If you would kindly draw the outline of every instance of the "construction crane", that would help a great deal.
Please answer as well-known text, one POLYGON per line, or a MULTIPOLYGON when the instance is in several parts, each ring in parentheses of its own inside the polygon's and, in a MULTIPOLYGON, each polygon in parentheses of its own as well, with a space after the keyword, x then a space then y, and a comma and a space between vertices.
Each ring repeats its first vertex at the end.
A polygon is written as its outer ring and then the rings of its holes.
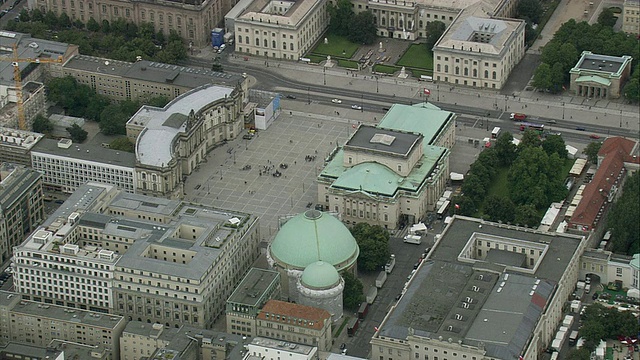
POLYGON ((64 57, 60 56, 54 59, 52 58, 19 58, 17 43, 14 43, 12 47, 12 57, 0 57, 0 61, 10 61, 14 69, 14 80, 16 89, 18 116, 18 128, 21 130, 31 130, 26 128, 26 122, 23 99, 22 88, 22 82, 21 73, 19 65, 21 63, 34 63, 38 64, 43 63, 62 63, 64 57))

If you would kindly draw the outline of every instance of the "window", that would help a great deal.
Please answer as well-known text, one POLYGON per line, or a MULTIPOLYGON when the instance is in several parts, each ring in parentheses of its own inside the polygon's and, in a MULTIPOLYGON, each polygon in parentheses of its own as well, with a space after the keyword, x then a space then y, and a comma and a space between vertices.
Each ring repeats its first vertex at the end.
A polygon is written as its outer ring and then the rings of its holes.
POLYGON ((497 75, 496 71, 493 71, 492 74, 492 79, 495 80, 497 76, 497 75))

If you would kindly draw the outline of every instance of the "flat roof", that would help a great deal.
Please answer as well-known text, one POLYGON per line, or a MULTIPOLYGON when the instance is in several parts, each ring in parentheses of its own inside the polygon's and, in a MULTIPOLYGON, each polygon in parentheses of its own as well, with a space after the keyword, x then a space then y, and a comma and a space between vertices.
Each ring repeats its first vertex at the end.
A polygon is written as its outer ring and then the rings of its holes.
POLYGON ((483 221, 479 219, 455 216, 430 254, 410 280, 405 293, 380 326, 378 336, 405 340, 411 330, 417 335, 433 338, 440 336, 474 346, 484 344, 488 356, 498 358, 516 358, 526 346, 528 339, 544 308, 554 294, 555 288, 578 249, 583 237, 566 234, 549 233, 483 221), (486 258, 475 262, 463 261, 458 258, 474 235, 479 233, 505 240, 512 239, 534 245, 549 247, 535 270, 520 271, 501 265, 489 263, 486 258))
POLYGON ((405 132, 367 125, 363 125, 358 128, 348 140, 344 146, 345 149, 352 150, 365 150, 385 153, 391 155, 395 155, 405 157, 409 154, 420 141, 422 137, 420 134, 405 132))
POLYGON ((235 88, 212 85, 205 85, 181 95, 173 100, 163 108, 148 106, 141 107, 131 118, 128 122, 144 126, 144 130, 139 135, 136 142, 136 157, 141 164, 158 167, 165 167, 173 158, 174 142, 179 133, 186 132, 188 117, 191 111, 197 112, 206 106, 216 101, 232 94, 235 88))
POLYGON ((421 134, 424 136, 423 146, 426 147, 434 144, 435 141, 449 122, 455 115, 453 112, 442 110, 438 107, 430 103, 420 103, 415 105, 393 104, 381 120, 378 126, 382 128, 421 134))
POLYGON ((273 22, 273 26, 297 27, 301 25, 302 20, 308 16, 312 9, 324 3, 322 0, 307 0, 287 1, 287 3, 295 3, 283 14, 275 14, 264 12, 264 9, 272 0, 255 0, 246 6, 242 11, 238 11, 235 21, 246 21, 256 25, 268 26, 273 22))
POLYGON ((38 141, 44 137, 44 135, 39 133, 21 130, 14 129, 5 127, 0 127, 0 144, 3 146, 15 147, 19 147, 27 150, 31 149, 38 141))
POLYGON ((136 163, 135 154, 123 151, 108 149, 98 145, 72 143, 72 146, 66 149, 58 147, 58 140, 43 138, 32 148, 32 155, 45 155, 61 157, 73 159, 95 164, 117 166, 126 168, 132 172, 136 163))
POLYGON ((112 314, 108 314, 78 309, 70 309, 66 307, 49 304, 44 304, 40 302, 23 300, 17 303, 11 311, 14 313, 18 313, 43 319, 51 319, 60 321, 77 323, 79 325, 83 325, 112 330, 116 328, 120 322, 125 321, 123 316, 112 314))
POLYGON ((622 57, 594 54, 590 52, 583 52, 583 53, 577 64, 575 65, 574 69, 579 70, 599 71, 612 74, 617 74, 622 71, 627 62, 629 57, 622 56, 622 57))
POLYGON ((265 293, 274 283, 279 281, 280 276, 278 272, 270 270, 255 268, 251 268, 233 292, 227 301, 229 303, 239 304, 254 307, 260 306, 259 302, 262 300, 265 293))
POLYGON ((43 175, 37 171, 8 163, 3 163, 0 165, 3 169, 10 167, 14 167, 9 175, 1 180, 0 185, 0 206, 5 209, 11 206, 23 196, 25 192, 35 184, 43 175))
POLYGON ((265 348, 276 349, 283 352, 287 352, 305 355, 311 354, 315 347, 307 345, 291 342, 287 342, 285 343, 281 340, 262 337, 255 337, 249 345, 259 346, 265 348))

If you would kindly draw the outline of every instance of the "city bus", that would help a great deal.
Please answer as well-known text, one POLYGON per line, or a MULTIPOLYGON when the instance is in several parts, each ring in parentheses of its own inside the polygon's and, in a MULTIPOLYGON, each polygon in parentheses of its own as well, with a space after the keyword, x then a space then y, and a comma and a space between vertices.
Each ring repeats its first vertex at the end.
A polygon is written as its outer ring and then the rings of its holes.
POLYGON ((501 128, 499 127, 494 127, 492 131, 491 138, 496 140, 501 132, 501 128))
POLYGON ((442 219, 449 214, 448 213, 448 212, 450 204, 450 200, 448 200, 444 202, 439 209, 438 208, 437 215, 438 219, 442 219))
POLYGON ((540 124, 538 124, 523 122, 524 123, 520 123, 520 130, 523 131, 531 129, 541 135, 544 131, 544 125, 540 124))

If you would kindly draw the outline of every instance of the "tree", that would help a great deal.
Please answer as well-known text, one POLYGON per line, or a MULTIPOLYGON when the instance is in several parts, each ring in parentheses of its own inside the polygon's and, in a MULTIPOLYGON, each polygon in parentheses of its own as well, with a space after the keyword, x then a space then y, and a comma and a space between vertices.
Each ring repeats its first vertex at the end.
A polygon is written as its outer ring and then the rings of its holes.
POLYGON ((564 140, 561 135, 549 135, 542 143, 542 148, 550 157, 553 153, 557 153, 561 159, 566 159, 568 154, 564 140))
POLYGON ((637 220, 640 216, 640 204, 637 199, 640 199, 640 174, 636 171, 633 175, 627 178, 624 185, 622 194, 613 205, 607 219, 607 227, 611 229, 612 235, 611 241, 612 245, 611 249, 615 253, 630 255, 640 253, 640 233, 637 220))
POLYGON ((361 281, 357 278, 349 271, 346 271, 341 274, 344 280, 345 284, 343 294, 343 304, 344 308, 352 310, 356 310, 359 306, 365 299, 363 291, 363 285, 361 281))
POLYGON ((378 225, 372 225, 365 223, 358 223, 350 230, 356 241, 360 249, 360 253, 358 259, 358 268, 364 271, 374 271, 385 265, 390 255, 389 244, 389 234, 387 230, 378 225))
POLYGON ((486 194, 486 189, 484 185, 484 181, 478 176, 471 173, 467 177, 462 186, 462 191, 465 195, 465 197, 469 197, 475 205, 479 204, 481 200, 486 194))
POLYGON ((27 9, 23 8, 20 12, 19 14, 19 18, 21 22, 28 22, 32 19, 30 19, 30 15, 27 9))
POLYGON ((519 18, 526 18, 530 19, 532 23, 538 24, 541 16, 544 12, 539 0, 520 0, 517 7, 517 13, 519 18))
POLYGON ((485 200, 483 206, 485 214, 489 216, 489 220, 494 221, 499 221, 513 223, 515 216, 515 205, 510 199, 503 196, 493 195, 489 195, 485 200))
POLYGON ((103 20, 101 24, 101 31, 106 34, 110 32, 110 24, 108 20, 103 20))
POLYGON ((349 0, 338 0, 334 6, 330 2, 327 6, 327 10, 330 16, 329 31, 330 33, 341 36, 349 36, 350 24, 354 16, 351 3, 349 0))
POLYGON ((539 133, 533 130, 529 129, 527 129, 524 133, 521 140, 520 144, 518 146, 518 150, 520 150, 527 147, 538 147, 541 145, 542 141, 541 141, 539 133))
POLYGON ((373 13, 369 11, 364 11, 355 15, 349 25, 349 33, 347 37, 353 43, 369 45, 374 43, 377 38, 377 30, 373 13))
POLYGON ((58 20, 58 22, 59 28, 64 29, 72 28, 71 27, 72 23, 70 18, 69 17, 66 13, 62 12, 59 17, 58 20))
POLYGON ((66 128, 67 132, 69 133, 72 140, 77 143, 81 143, 85 141, 89 133, 77 124, 75 123, 71 126, 66 128))
POLYGON ((602 26, 611 27, 611 28, 616 24, 617 18, 611 9, 607 7, 604 7, 600 14, 599 14, 597 22, 602 26))
POLYGON ((85 111, 85 118, 91 120, 96 121, 100 121, 100 115, 105 108, 111 103, 111 100, 105 96, 100 94, 95 94, 90 98, 85 111))
POLYGON ((53 125, 49 119, 40 114, 38 114, 34 119, 33 121, 32 128, 34 132, 46 134, 50 134, 53 130, 53 125))
POLYGON ((502 132, 498 137, 493 147, 494 150, 501 166, 510 166, 516 157, 516 151, 517 147, 513 142, 513 137, 511 133, 507 132, 502 132))
POLYGON ((110 149, 134 153, 135 149, 135 143, 131 142, 129 138, 125 137, 121 137, 116 139, 115 139, 108 145, 110 145, 110 149))
MULTIPOLYGON (((630 80, 629 80, 623 89, 623 93, 626 99, 633 102, 639 102, 640 100, 640 82, 638 78, 634 78, 630 80)), ((635 71, 638 72, 638 70, 635 71)))
POLYGON ((534 73, 533 81, 532 85, 536 88, 541 89, 549 89, 552 87, 553 83, 551 76, 551 67, 547 63, 543 62, 536 69, 534 73))
POLYGON ((590 356, 591 352, 587 349, 583 347, 579 349, 575 348, 574 348, 569 351, 566 357, 566 360, 590 360, 590 356))
POLYGON ((92 32, 96 32, 100 31, 100 25, 92 16, 88 21, 86 25, 87 30, 91 31, 92 32))
POLYGON ((583 151, 584 154, 588 156, 588 160, 593 164, 597 164, 598 162, 598 153, 603 143, 599 142, 592 142, 587 145, 587 146, 583 151))
POLYGON ((534 228, 540 221, 540 217, 534 205, 520 205, 515 208, 515 213, 514 222, 520 225, 534 228))
POLYGON ((427 35, 426 38, 426 46, 429 52, 432 52, 432 50, 435 45, 446 29, 446 25, 440 21, 436 20, 427 23, 425 30, 427 35))
POLYGON ((99 126, 101 131, 104 135, 122 135, 126 134, 126 123, 130 117, 123 112, 121 106, 118 104, 111 104, 106 107, 102 112, 100 116, 100 122, 99 126))
MULTIPOLYGON (((162 108, 169 103, 170 100, 165 96, 161 95, 159 96, 158 96, 143 100, 142 104, 146 105, 162 108)), ((136 105, 131 107, 137 107, 139 108, 138 104, 134 104, 136 105)))
POLYGON ((213 61, 211 70, 214 71, 219 72, 223 72, 224 70, 222 65, 218 56, 216 56, 213 61))
POLYGON ((449 210, 451 215, 458 214, 456 215, 471 216, 476 212, 476 206, 473 199, 465 194, 461 196, 459 195, 453 197, 451 203, 452 205, 449 210))
POLYGON ((564 80, 567 75, 564 69, 564 64, 560 62, 556 62, 551 69, 551 77, 552 85, 550 89, 552 93, 560 93, 563 89, 564 80))
POLYGON ((43 20, 47 26, 51 29, 58 29, 58 18, 56 14, 53 11, 49 10, 45 15, 43 20))

